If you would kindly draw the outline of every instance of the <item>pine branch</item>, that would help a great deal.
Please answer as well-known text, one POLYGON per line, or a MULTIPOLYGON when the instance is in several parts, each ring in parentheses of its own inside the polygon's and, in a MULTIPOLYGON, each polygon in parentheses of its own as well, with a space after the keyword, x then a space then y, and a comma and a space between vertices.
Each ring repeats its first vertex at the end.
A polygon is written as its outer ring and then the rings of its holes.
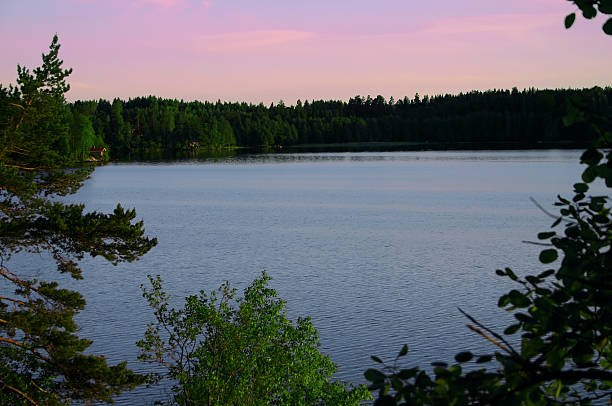
POLYGON ((40 405, 35 401, 32 398, 22 391, 14 387, 9 385, 5 382, 4 381, 0 381, 4 387, 16 393, 25 399, 31 404, 36 406, 40 405))

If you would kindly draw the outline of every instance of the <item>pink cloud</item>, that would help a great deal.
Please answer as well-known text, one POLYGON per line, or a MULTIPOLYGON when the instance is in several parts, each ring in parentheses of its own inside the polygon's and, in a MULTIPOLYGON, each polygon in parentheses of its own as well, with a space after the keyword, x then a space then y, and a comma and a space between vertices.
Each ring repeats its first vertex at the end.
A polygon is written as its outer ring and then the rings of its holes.
POLYGON ((97 86, 91 83, 84 82, 72 80, 70 82, 71 89, 87 90, 96 89, 97 89, 97 86))
POLYGON ((214 3, 210 0, 71 0, 72 2, 79 3, 95 3, 106 4, 113 3, 117 5, 136 7, 151 6, 155 6, 168 9, 171 8, 184 8, 190 3, 194 3, 205 9, 210 8, 214 3))
POLYGON ((285 44, 308 39, 315 37, 313 32, 293 30, 255 30, 253 31, 237 32, 200 36, 194 43, 194 48, 199 51, 230 52, 247 51, 257 49, 274 49, 285 44))
POLYGON ((438 19, 422 31, 425 34, 438 34, 442 35, 465 34, 480 34, 489 33, 506 34, 514 36, 518 34, 536 30, 540 28, 552 25, 559 24, 559 16, 555 14, 546 15, 520 14, 502 14, 500 15, 482 15, 458 18, 452 18, 438 19))
POLYGON ((167 8, 171 8, 179 6, 185 6, 186 2, 185 0, 137 0, 135 5, 146 5, 148 4, 162 7, 167 8))

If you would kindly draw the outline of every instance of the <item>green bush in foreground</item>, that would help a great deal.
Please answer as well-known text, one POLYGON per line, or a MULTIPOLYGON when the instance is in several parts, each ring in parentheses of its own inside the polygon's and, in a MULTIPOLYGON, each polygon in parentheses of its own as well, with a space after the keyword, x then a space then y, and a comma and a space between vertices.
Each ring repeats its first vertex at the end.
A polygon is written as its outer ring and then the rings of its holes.
POLYGON ((143 287, 143 294, 154 311, 156 321, 150 324, 143 340, 138 342, 141 352, 140 360, 158 363, 168 368, 167 376, 176 380, 173 403, 187 405, 355 405, 372 397, 364 385, 355 388, 331 379, 336 367, 328 356, 320 352, 317 331, 309 318, 299 318, 295 324, 286 317, 286 302, 279 298, 276 291, 267 286, 271 278, 265 272, 245 290, 242 298, 235 299, 236 290, 226 283, 208 295, 204 292, 186 298, 184 309, 169 309, 168 296, 163 290, 160 277, 149 277, 152 286, 150 290, 143 287))

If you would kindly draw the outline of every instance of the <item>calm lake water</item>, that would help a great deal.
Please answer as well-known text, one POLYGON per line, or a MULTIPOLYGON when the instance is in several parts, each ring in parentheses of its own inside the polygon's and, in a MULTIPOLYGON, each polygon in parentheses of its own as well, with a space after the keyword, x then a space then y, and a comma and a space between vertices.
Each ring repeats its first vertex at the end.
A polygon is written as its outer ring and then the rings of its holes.
MULTIPOLYGON (((370 354, 391 360, 405 342, 411 347, 405 363, 426 366, 434 360, 450 360, 460 350, 492 350, 485 341, 464 327, 467 321, 456 308, 460 307, 489 326, 503 327, 511 317, 496 308, 497 298, 513 286, 506 279, 495 276, 495 269, 510 266, 519 274, 540 272, 545 268, 537 263, 539 248, 520 241, 536 239, 536 233, 547 229, 553 221, 528 200, 533 197, 546 207, 551 207, 557 194, 571 195, 571 185, 580 179, 579 151, 548 151, 340 153, 257 155, 207 161, 113 164, 98 168, 73 199, 85 203, 90 210, 112 210, 119 201, 124 207, 135 207, 149 234, 158 237, 160 244, 138 262, 113 267, 102 260, 86 260, 84 281, 66 282, 83 293, 89 305, 79 317, 83 336, 96 340, 90 350, 107 356, 113 363, 129 359, 132 368, 148 372, 150 367, 136 362, 136 343, 152 318, 138 287, 147 281, 146 274, 160 274, 178 306, 186 295, 215 289, 227 279, 241 291, 265 269, 274 279, 271 284, 288 303, 290 317, 311 316, 320 333, 321 347, 339 366, 337 378, 361 383, 365 370, 373 365, 370 354)), ((118 404, 148 404, 168 397, 168 387, 141 388, 118 399, 118 404)))

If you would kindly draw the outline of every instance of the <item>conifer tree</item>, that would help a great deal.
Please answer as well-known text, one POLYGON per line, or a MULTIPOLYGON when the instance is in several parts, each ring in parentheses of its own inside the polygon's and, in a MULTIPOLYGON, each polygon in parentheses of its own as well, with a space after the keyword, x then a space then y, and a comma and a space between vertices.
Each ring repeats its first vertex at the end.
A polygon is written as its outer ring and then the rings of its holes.
POLYGON ((103 257, 114 264, 136 260, 156 244, 156 240, 144 237, 143 222, 133 222, 136 212, 117 206, 112 214, 95 212, 85 213, 83 205, 62 203, 60 197, 76 192, 91 172, 92 167, 77 167, 74 151, 66 153, 66 141, 70 139, 70 120, 64 95, 69 89, 66 79, 72 69, 63 69, 58 54, 60 45, 55 35, 47 54, 42 54, 42 65, 32 71, 18 65, 16 86, 0 87, 0 404, 21 405, 64 404, 74 400, 89 401, 93 400, 112 401, 111 397, 142 382, 143 378, 126 368, 126 362, 111 367, 102 356, 83 354, 93 341, 78 336, 74 318, 85 305, 85 300, 79 292, 61 288, 53 279, 54 268, 43 272, 46 280, 28 276, 22 269, 14 269, 11 259, 17 252, 46 253, 53 257, 55 270, 77 279, 84 278, 78 262, 86 255, 103 257))

